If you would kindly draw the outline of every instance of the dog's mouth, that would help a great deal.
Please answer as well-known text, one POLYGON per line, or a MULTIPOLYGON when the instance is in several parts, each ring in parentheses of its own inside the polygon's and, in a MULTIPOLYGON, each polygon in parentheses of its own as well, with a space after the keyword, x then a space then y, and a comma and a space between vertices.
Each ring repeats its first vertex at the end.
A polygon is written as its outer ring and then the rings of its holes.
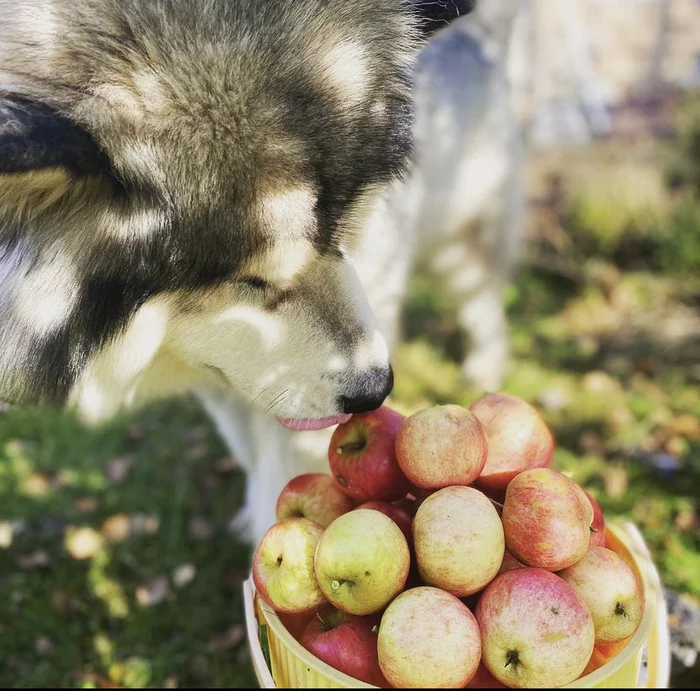
POLYGON ((296 431, 301 431, 318 430, 344 423, 350 420, 352 414, 343 414, 338 416, 316 419, 276 418, 281 424, 289 429, 296 431))

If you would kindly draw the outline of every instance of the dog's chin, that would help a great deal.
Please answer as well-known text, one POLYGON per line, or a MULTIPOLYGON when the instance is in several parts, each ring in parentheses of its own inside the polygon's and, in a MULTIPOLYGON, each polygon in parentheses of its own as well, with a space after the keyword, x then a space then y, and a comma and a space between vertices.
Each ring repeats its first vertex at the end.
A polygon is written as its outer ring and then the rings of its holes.
POLYGON ((341 414, 335 416, 315 419, 307 418, 277 418, 278 422, 288 429, 296 431, 302 431, 319 430, 344 423, 350 420, 351 414, 341 414))

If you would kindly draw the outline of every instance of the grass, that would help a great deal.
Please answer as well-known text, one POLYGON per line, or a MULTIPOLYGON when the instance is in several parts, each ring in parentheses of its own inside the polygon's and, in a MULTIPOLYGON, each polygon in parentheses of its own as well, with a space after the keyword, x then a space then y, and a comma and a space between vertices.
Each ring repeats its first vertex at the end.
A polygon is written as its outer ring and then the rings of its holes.
MULTIPOLYGON (((155 405, 96 430, 82 429, 70 415, 46 410, 12 409, 0 414, 0 685, 7 687, 247 687, 255 684, 244 641, 241 583, 245 577, 250 551, 227 532, 227 524, 241 502, 244 478, 233 468, 207 417, 187 398, 155 405)), ((697 513, 700 482, 700 295, 699 204, 685 189, 666 193, 652 173, 640 177, 653 193, 638 195, 629 177, 631 150, 625 148, 615 156, 603 146, 603 155, 582 151, 579 167, 569 151, 557 166, 566 172, 564 197, 534 207, 525 261, 507 294, 514 362, 505 389, 535 403, 553 429, 558 445, 553 465, 571 474, 599 500, 608 518, 635 521, 647 540, 665 585, 700 600, 700 520, 697 513), (577 189, 575 176, 612 168, 598 179, 606 193, 597 194, 594 182, 577 189), (608 180, 623 180, 624 200, 615 210, 608 180), (612 170, 619 159, 627 161, 621 172, 612 170)), ((462 345, 450 308, 432 283, 419 276, 413 282, 406 327, 409 338, 395 358, 396 386, 391 404, 406 411, 436 402, 470 402, 480 394, 462 382, 458 361, 462 345)), ((673 686, 690 686, 700 681, 698 667, 673 678, 673 686)), ((656 154, 635 164, 660 167, 656 154)))

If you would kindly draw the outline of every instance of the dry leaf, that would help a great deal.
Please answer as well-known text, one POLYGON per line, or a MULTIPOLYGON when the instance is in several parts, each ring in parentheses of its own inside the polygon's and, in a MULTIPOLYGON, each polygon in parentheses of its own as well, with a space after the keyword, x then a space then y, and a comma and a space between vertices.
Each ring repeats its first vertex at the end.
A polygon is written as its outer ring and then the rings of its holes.
POLYGON ((92 497, 82 497, 78 498, 74 501, 74 505, 77 511, 82 514, 86 514, 93 513, 97 509, 98 505, 96 498, 92 497))
POLYGON ((217 460, 215 464, 215 468, 217 472, 222 473, 228 473, 236 471, 238 469, 238 465, 235 460, 232 456, 226 456, 217 460))
POLYGON ((114 484, 121 484, 126 478, 133 464, 133 459, 130 457, 117 457, 107 462, 105 468, 105 474, 110 481, 114 484))
POLYGON ((169 588, 167 579, 162 577, 153 580, 137 588, 136 593, 136 598, 140 605, 147 607, 155 606, 159 604, 168 596, 169 588))
POLYGON ((196 575, 196 569, 193 565, 188 563, 189 564, 183 564, 179 566, 174 570, 172 578, 174 585, 178 588, 183 588, 193 581, 196 575))
POLYGON ((48 554, 43 551, 38 551, 31 554, 18 557, 18 562, 21 568, 26 569, 44 568, 49 565, 50 561, 48 554))
POLYGON ((219 651, 232 649, 238 646, 245 638, 245 628, 241 625, 232 625, 228 630, 221 634, 213 636, 210 642, 211 649, 219 651))
POLYGON ((196 540, 201 541, 209 539, 212 534, 212 530, 210 522, 206 519, 202 517, 194 517, 188 521, 188 530, 191 537, 196 540))
POLYGON ((131 532, 135 535, 143 535, 141 534, 153 535, 158 532, 160 525, 160 519, 156 516, 139 513, 130 516, 130 526, 131 532))
POLYGON ((102 536, 92 528, 88 527, 76 528, 72 527, 67 530, 65 538, 65 547, 74 559, 80 560, 92 558, 99 552, 103 544, 102 536))
POLYGON ((131 532, 130 521, 129 517, 125 514, 116 514, 106 519, 102 526, 102 531, 106 538, 111 542, 117 543, 122 542, 128 538, 131 532))
POLYGON ((0 521, 0 548, 8 548, 11 546, 13 539, 13 527, 11 523, 7 521, 0 521))
POLYGON ((49 638, 45 636, 41 636, 36 639, 34 647, 37 654, 41 655, 45 655, 51 652, 55 648, 53 641, 49 638))

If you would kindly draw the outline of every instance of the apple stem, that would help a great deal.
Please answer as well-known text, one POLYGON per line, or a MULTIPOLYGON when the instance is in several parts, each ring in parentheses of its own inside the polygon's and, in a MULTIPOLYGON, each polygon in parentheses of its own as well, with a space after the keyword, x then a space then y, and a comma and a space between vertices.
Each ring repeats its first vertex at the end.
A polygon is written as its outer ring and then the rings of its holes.
POLYGON ((590 532, 594 533, 598 533, 599 531, 597 529, 592 526, 590 526, 590 532))
POLYGON ((366 445, 366 441, 354 441, 337 447, 336 451, 340 455, 360 451, 364 449, 366 445))
POLYGON ((503 504, 502 504, 491 498, 489 498, 489 499, 492 504, 497 510, 500 516, 500 513, 501 515, 504 507, 503 504))
POLYGON ((615 614, 619 616, 620 615, 625 616, 626 618, 627 614, 626 611, 623 605, 619 602, 617 602, 616 605, 615 610, 615 614))
POLYGON ((341 583, 337 580, 332 580, 330 584, 330 586, 333 591, 337 591, 340 587, 341 583))
POLYGON ((513 650, 509 650, 506 654, 506 662, 505 667, 507 667, 511 664, 516 665, 519 663, 519 657, 518 652, 513 650))

